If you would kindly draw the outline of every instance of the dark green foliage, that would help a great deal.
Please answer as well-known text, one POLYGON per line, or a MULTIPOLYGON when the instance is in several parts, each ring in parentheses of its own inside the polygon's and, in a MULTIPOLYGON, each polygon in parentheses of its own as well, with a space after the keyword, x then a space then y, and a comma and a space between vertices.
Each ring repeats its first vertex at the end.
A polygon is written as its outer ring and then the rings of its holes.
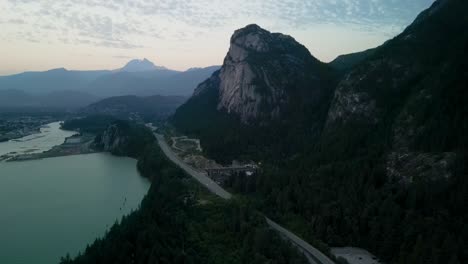
POLYGON ((204 203, 200 202, 198 185, 194 185, 184 174, 181 170, 168 161, 156 144, 148 146, 143 156, 138 162, 138 168, 141 173, 152 180, 152 185, 139 210, 124 218, 113 226, 103 239, 98 239, 76 258, 72 260, 69 256, 62 258, 61 264, 72 263, 110 263, 114 264, 123 263, 261 263, 306 263, 305 259, 267 227, 264 218, 257 214, 250 205, 239 201, 228 202, 217 199, 208 195, 210 199, 204 203))
POLYGON ((381 163, 363 159, 344 162, 336 162, 322 166, 306 174, 303 167, 307 164, 295 163, 286 168, 268 168, 257 178, 256 197, 262 198, 261 205, 269 214, 286 223, 309 240, 319 238, 328 243, 337 246, 358 245, 366 248, 383 259, 390 262, 413 263, 408 257, 409 252, 416 258, 424 258, 432 263, 445 263, 443 257, 433 250, 441 246, 442 241, 449 240, 453 245, 445 250, 460 261, 467 258, 464 246, 468 234, 464 224, 467 220, 466 205, 468 186, 466 179, 467 170, 461 171, 449 182, 442 180, 435 182, 417 182, 405 188, 398 184, 386 183, 386 175, 381 163), (416 249, 415 245, 420 235, 425 248, 416 249), (291 220, 300 218, 299 224, 291 220))
POLYGON ((363 51, 339 56, 329 63, 330 66, 335 69, 345 72, 349 70, 354 68, 357 65, 362 62, 370 56, 375 52, 375 49, 370 49, 363 51))
POLYGON ((66 130, 78 130, 78 129, 82 132, 91 133, 95 134, 100 133, 106 129, 110 123, 115 122, 116 118, 110 116, 104 115, 91 115, 81 118, 76 118, 67 120, 63 123, 62 128, 66 130))
POLYGON ((324 124, 329 105, 331 95, 330 91, 323 95, 323 103, 317 104, 313 107, 305 103, 292 106, 286 110, 287 118, 262 124, 255 124, 249 125, 240 123, 239 119, 234 115, 230 115, 222 111, 217 111, 218 92, 217 87, 220 80, 216 72, 212 77, 200 86, 204 88, 198 95, 193 97, 185 104, 178 108, 171 120, 175 127, 187 134, 192 135, 200 139, 207 154, 220 162, 229 162, 235 159, 247 159, 253 156, 258 157, 260 154, 262 159, 283 159, 295 155, 308 149, 317 139, 324 124))
POLYGON ((400 35, 386 43, 349 71, 350 85, 344 92, 366 93, 375 103, 377 111, 372 113, 377 121, 358 117, 324 125, 331 102, 323 103, 320 109, 293 112, 287 117, 292 121, 286 126, 282 123, 269 126, 246 126, 229 116, 216 111, 217 89, 210 91, 210 102, 200 96, 193 98, 177 112, 173 122, 181 131, 198 136, 207 154, 216 159, 254 159, 263 163, 263 172, 256 179, 233 179, 227 183, 234 190, 245 193, 258 200, 258 204, 267 214, 284 223, 310 241, 320 239, 331 245, 343 246, 354 245, 367 248, 387 263, 467 263, 466 244, 468 240, 468 212, 467 208, 468 194, 468 92, 468 29, 468 1, 458 0, 437 1, 431 9, 422 13, 415 22, 400 35), (404 151, 427 154, 449 152, 456 153, 456 163, 448 169, 453 175, 449 178, 430 179, 414 175, 411 183, 394 182, 387 177, 387 155, 394 151, 401 151, 394 142, 402 142, 404 151), (197 112, 209 117, 217 114, 217 118, 201 122, 197 112), (184 117, 188 111, 192 114, 189 121, 184 117), (400 135, 395 132, 396 128, 402 131, 400 135), (196 104, 196 100, 204 103, 196 104))
POLYGON ((120 119, 129 119, 140 118, 144 120, 160 120, 165 118, 174 112, 176 108, 182 104, 187 98, 180 96, 164 96, 156 95, 154 96, 143 97, 133 96, 119 96, 107 98, 92 104, 83 109, 83 112, 95 114, 105 113, 120 119))
POLYGON ((143 155, 146 148, 155 142, 155 138, 150 129, 143 125, 133 123, 129 121, 118 120, 109 124, 108 128, 103 132, 97 135, 95 139, 95 144, 97 148, 102 148, 104 141, 103 137, 107 136, 111 137, 110 141, 118 140, 118 145, 111 149, 107 149, 114 155, 121 156, 127 156, 135 158, 139 158, 143 155))
POLYGON ((69 130, 78 130, 83 133, 91 133, 96 135, 94 142, 94 147, 99 150, 110 151, 113 155, 124 156, 129 156, 135 158, 141 157, 147 147, 155 142, 154 136, 150 129, 143 125, 124 120, 119 120, 114 117, 105 115, 90 115, 82 118, 69 119, 63 123, 62 128, 69 130), (113 146, 111 149, 104 149, 105 143, 113 146), (104 140, 110 141, 108 142, 104 142, 104 140), (114 142, 118 142, 118 144, 114 144, 114 142))
MULTIPOLYGON (((249 84, 255 86, 255 96, 248 99, 241 97, 233 99, 237 104, 248 103, 252 100, 259 103, 254 117, 247 115, 251 120, 245 120, 240 124, 240 117, 234 114, 228 114, 226 109, 218 109, 219 91, 221 82, 220 78, 232 78, 232 76, 220 76, 221 72, 215 72, 212 76, 198 87, 194 95, 185 104, 178 108, 172 119, 173 124, 185 134, 194 135, 200 138, 204 146, 206 153, 222 162, 229 161, 235 158, 240 159, 260 153, 267 155, 271 158, 282 158, 294 155, 310 143, 315 141, 324 124, 325 118, 333 93, 333 88, 336 84, 338 75, 332 68, 314 58, 306 48, 291 37, 276 33, 271 33, 255 25, 249 25, 234 32, 231 41, 232 46, 241 45, 246 54, 244 63, 249 65, 248 69, 254 77, 249 84), (267 47, 260 51, 249 44, 238 44, 243 42, 242 38, 249 34, 256 34, 267 47), (271 142, 278 142, 273 147, 271 142)), ((235 54, 228 53, 221 71, 227 70, 234 65, 241 67, 239 62, 234 60, 235 54)), ((223 80, 227 82, 238 80, 223 80)), ((241 94, 247 91, 240 91, 241 94)))

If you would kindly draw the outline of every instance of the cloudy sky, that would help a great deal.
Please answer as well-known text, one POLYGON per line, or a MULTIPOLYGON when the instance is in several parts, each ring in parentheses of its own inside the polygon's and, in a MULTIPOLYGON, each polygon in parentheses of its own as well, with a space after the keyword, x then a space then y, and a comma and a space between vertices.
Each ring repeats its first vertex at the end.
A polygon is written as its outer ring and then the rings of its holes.
POLYGON ((417 14, 431 5, 434 0, 168 0, 0 0, 0 54, 1 58, 0 75, 9 74, 29 70, 43 70, 61 67, 69 69, 112 69, 120 67, 129 60, 135 58, 147 58, 159 65, 181 70, 191 67, 221 64, 229 46, 229 39, 234 30, 255 22, 270 31, 279 32, 291 35, 308 48, 312 54, 323 61, 330 61, 338 55, 361 50, 376 46, 400 32, 413 21, 417 14))

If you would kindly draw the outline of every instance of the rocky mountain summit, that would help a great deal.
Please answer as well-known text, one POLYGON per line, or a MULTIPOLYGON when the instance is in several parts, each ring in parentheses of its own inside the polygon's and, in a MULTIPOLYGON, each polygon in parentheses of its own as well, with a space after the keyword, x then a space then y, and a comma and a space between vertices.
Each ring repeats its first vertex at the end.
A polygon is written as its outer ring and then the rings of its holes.
POLYGON ((123 68, 119 69, 119 71, 130 72, 141 72, 146 71, 163 70, 167 70, 167 68, 162 66, 157 66, 152 62, 145 58, 143 60, 135 59, 128 62, 123 68))
POLYGON ((421 13, 415 21, 399 35, 374 49, 340 58, 337 71, 315 59, 306 48, 289 36, 278 33, 271 33, 255 25, 249 25, 234 32, 222 68, 199 86, 190 100, 178 109, 173 119, 175 125, 188 133, 194 133, 215 150, 232 143, 233 150, 243 146, 247 150, 253 144, 263 145, 269 148, 269 140, 285 146, 277 152, 287 155, 287 151, 294 153, 305 146, 320 146, 311 152, 329 153, 331 159, 348 159, 374 150, 384 153, 382 159, 386 165, 387 177, 401 182, 411 182, 420 175, 424 178, 450 178, 451 170, 457 158, 455 151, 462 142, 466 142, 459 124, 467 123, 463 117, 468 114, 462 102, 466 94, 466 58, 468 18, 464 13, 468 8, 468 2, 459 0, 438 0, 427 10, 421 13), (208 135, 216 135, 209 126, 216 126, 220 134, 229 135, 223 141, 215 143, 208 135), (254 126, 263 126, 262 131, 256 130, 254 126))
POLYGON ((256 25, 249 25, 241 29, 235 31, 231 38, 229 50, 224 60, 222 68, 211 79, 213 83, 200 85, 195 93, 195 97, 209 86, 217 90, 218 95, 217 106, 218 110, 237 115, 243 123, 251 123, 259 120, 263 122, 278 119, 282 116, 306 105, 312 107, 318 104, 328 92, 332 81, 332 72, 328 66, 314 58, 304 46, 295 41, 292 37, 278 33, 272 33, 256 25))

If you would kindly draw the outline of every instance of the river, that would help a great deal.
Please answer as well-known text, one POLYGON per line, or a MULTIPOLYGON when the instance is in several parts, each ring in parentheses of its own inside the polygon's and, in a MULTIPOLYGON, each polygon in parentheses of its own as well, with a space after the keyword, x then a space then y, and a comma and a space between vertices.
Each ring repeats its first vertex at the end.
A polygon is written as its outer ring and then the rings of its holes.
MULTIPOLYGON (((104 153, 81 155, 18 162, 0 162, 0 263, 17 264, 56 263, 67 253, 74 255, 83 250, 87 244, 104 235, 106 231, 114 222, 137 208, 149 188, 150 183, 139 175, 136 169, 136 159, 117 157, 104 153)), ((24 141, 16 141, 24 149, 41 147, 43 151, 52 148, 52 144, 36 144, 41 138, 59 145, 70 135, 51 124, 41 132, 41 137, 24 141), (37 145, 33 147, 25 142, 37 145)), ((6 147, 2 148, 2 144, 10 143, 9 150, 12 142, 0 143, 0 151, 5 151, 6 147)))
POLYGON ((46 125, 40 128, 40 132, 35 134, 30 135, 25 137, 0 143, 0 156, 10 156, 8 157, 24 154, 29 154, 40 153, 52 149, 54 146, 62 144, 67 138, 77 133, 73 131, 60 130, 60 122, 54 122, 46 125))

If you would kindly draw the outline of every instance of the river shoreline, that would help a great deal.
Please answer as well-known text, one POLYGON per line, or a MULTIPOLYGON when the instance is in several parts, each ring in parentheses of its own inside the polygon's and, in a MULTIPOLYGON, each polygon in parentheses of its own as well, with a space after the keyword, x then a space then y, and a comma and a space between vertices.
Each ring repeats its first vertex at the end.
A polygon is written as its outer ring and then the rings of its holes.
POLYGON ((61 129, 61 120, 44 125, 42 125, 39 132, 21 138, 0 143, 0 161, 21 161, 73 155, 84 154, 99 152, 93 146, 95 135, 87 133, 81 134, 76 131, 65 130, 61 129))
POLYGON ((89 154, 50 158, 25 162, 6 162, 0 163, 0 207, 2 211, 0 219, 0 244, 1 250, 0 263, 20 263, 24 264, 47 263, 59 263, 61 257, 66 255, 75 256, 86 248, 87 244, 93 243, 96 239, 102 238, 114 223, 138 208, 150 185, 148 180, 140 176, 136 168, 136 160, 129 158, 114 156, 108 153, 93 153, 89 154))
POLYGON ((0 143, 18 139, 40 133, 41 128, 51 123, 59 121, 57 118, 49 117, 47 116, 33 119, 28 116, 23 116, 16 118, 7 118, 4 120, 0 120, 0 143))
MULTIPOLYGON (((77 155, 85 154, 98 153, 103 151, 96 150, 93 146, 95 136, 91 134, 86 134, 82 135, 78 134, 77 135, 73 135, 65 139, 65 142, 59 145, 55 146, 51 149, 40 153, 26 154, 17 155, 12 157, 5 160, 6 162, 25 161, 57 157, 77 155)), ((0 161, 2 160, 0 156, 0 161)))

